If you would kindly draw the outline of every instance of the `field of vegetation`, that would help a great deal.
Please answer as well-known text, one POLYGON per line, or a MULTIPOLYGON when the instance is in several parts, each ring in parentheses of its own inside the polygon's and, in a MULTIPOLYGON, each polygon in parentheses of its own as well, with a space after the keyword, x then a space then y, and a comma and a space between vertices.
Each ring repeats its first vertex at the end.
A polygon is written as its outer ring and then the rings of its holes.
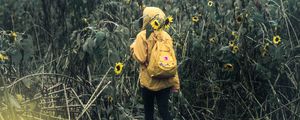
MULTIPOLYGON (((58 119, 107 120, 138 120, 143 119, 143 102, 141 96, 138 79, 138 64, 131 57, 129 47, 141 29, 140 20, 142 16, 141 5, 159 7, 169 16, 173 16, 173 22, 167 31, 173 39, 179 66, 179 75, 181 83, 180 93, 172 93, 170 101, 171 106, 170 110, 175 120, 249 120, 300 120, 300 0, 143 0, 4 0, 0 0, 0 120, 54 120, 58 119)), ((158 113, 155 113, 158 120, 158 113)))

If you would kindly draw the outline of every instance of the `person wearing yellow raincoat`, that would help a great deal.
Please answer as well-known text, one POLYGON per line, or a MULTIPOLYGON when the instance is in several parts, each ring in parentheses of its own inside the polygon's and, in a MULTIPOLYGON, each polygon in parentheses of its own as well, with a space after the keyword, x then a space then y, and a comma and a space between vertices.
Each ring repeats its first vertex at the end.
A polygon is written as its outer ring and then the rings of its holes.
POLYGON ((140 64, 139 70, 140 70, 139 80, 141 88, 144 104, 145 116, 145 120, 153 120, 154 106, 154 99, 156 99, 160 116, 165 120, 173 120, 168 109, 169 108, 168 101, 170 95, 170 91, 174 92, 178 92, 180 88, 180 84, 179 80, 178 73, 173 77, 164 80, 151 78, 151 77, 147 72, 147 65, 149 61, 149 56, 153 47, 155 43, 156 37, 154 36, 159 36, 162 40, 166 40, 171 44, 174 42, 169 34, 163 30, 153 31, 146 40, 146 25, 150 24, 151 20, 156 19, 164 20, 165 16, 164 12, 160 9, 156 7, 145 7, 143 11, 143 25, 141 30, 136 37, 135 41, 131 44, 130 48, 132 53, 133 58, 140 64))

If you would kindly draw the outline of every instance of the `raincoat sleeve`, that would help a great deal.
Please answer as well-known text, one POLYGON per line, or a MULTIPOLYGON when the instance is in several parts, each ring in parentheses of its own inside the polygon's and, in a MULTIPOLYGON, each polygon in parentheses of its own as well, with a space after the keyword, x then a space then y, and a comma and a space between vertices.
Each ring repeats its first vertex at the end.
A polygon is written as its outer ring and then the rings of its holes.
POLYGON ((142 36, 144 34, 140 33, 139 33, 136 38, 134 42, 132 43, 130 47, 132 54, 133 58, 137 61, 142 64, 146 61, 147 57, 147 45, 142 36))

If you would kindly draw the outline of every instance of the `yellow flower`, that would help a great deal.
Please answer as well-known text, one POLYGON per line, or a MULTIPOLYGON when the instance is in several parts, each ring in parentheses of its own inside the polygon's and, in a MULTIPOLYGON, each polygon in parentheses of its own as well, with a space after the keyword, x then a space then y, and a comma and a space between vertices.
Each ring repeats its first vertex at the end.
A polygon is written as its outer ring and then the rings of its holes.
POLYGON ((158 30, 160 28, 160 24, 158 20, 152 20, 150 24, 151 24, 151 25, 154 30, 158 30))
POLYGON ((10 34, 12 41, 16 41, 17 34, 15 34, 17 33, 12 31, 10 34))
POLYGON ((273 44, 277 45, 281 42, 281 38, 278 34, 277 36, 273 36, 273 44))
POLYGON ((169 29, 171 24, 172 22, 173 24, 173 18, 174 17, 170 16, 166 18, 164 25, 165 25, 165 29, 169 29))
POLYGON ((234 40, 230 40, 232 41, 229 41, 229 47, 234 47, 235 43, 234 40))
POLYGON ((113 99, 113 97, 112 96, 108 96, 107 99, 109 103, 112 103, 113 99))
POLYGON ((4 61, 8 60, 8 56, 4 54, 0 53, 0 62, 4 62, 4 61))
POLYGON ((224 69, 228 71, 232 71, 234 68, 232 64, 228 63, 226 64, 224 64, 224 69))
POLYGON ((235 36, 236 32, 234 30, 233 32, 232 30, 231 35, 235 36))
POLYGON ((119 63, 116 63, 114 70, 115 74, 118 75, 122 72, 123 66, 124 66, 123 63, 117 62, 119 63))
POLYGON ((211 7, 213 6, 214 2, 211 0, 208 1, 208 6, 211 7))
POLYGON ((234 54, 238 52, 239 51, 239 47, 235 45, 234 45, 232 49, 232 53, 234 54))
POLYGON ((217 38, 213 37, 209 39, 209 42, 212 44, 216 42, 215 38, 216 39, 217 38))
POLYGON ((88 19, 86 18, 82 18, 82 20, 85 26, 88 26, 89 24, 88 19))
POLYGON ((262 57, 265 57, 266 56, 268 51, 264 49, 260 51, 262 52, 261 53, 262 57))
POLYGON ((267 55, 268 51, 269 43, 264 44, 261 48, 261 54, 263 57, 267 55))
POLYGON ((199 19, 198 16, 193 16, 192 19, 193 22, 196 23, 200 20, 199 19))
POLYGON ((126 3, 129 4, 130 4, 131 0, 127 0, 126 3))
POLYGON ((16 98, 19 103, 23 102, 24 100, 23 96, 20 94, 16 94, 16 98))
POLYGON ((234 31, 233 32, 232 30, 231 35, 234 36, 235 41, 237 38, 238 40, 238 32, 234 31))

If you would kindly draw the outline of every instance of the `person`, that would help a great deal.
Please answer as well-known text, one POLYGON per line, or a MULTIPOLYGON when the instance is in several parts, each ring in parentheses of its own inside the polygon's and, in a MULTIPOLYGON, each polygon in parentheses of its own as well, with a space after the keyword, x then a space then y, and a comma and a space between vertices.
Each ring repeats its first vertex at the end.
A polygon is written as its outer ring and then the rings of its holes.
POLYGON ((157 36, 159 36, 162 40, 167 41, 173 46, 173 41, 170 35, 166 31, 162 30, 156 30, 151 32, 148 38, 146 38, 146 26, 154 19, 158 19, 162 20, 165 19, 165 15, 163 11, 156 7, 145 7, 143 11, 143 24, 141 30, 136 37, 135 41, 131 44, 130 48, 132 53, 133 58, 140 64, 139 71, 140 69, 139 80, 141 88, 142 96, 144 103, 145 120, 153 120, 154 108, 154 100, 156 99, 157 104, 159 113, 163 120, 172 120, 169 110, 169 106, 168 102, 169 98, 171 92, 178 92, 180 88, 180 84, 178 75, 178 71, 174 77, 168 78, 162 80, 153 78, 148 74, 147 69, 147 65, 149 61, 149 55, 151 55, 151 48, 153 48, 157 36))

